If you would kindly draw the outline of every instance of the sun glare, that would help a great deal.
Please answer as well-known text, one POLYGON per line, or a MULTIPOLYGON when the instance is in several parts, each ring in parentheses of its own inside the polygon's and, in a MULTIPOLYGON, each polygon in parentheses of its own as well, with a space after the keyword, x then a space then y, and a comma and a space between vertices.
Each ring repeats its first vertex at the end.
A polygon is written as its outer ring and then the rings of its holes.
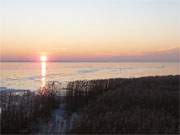
POLYGON ((42 56, 41 55, 40 60, 43 62, 47 61, 47 56, 42 56))

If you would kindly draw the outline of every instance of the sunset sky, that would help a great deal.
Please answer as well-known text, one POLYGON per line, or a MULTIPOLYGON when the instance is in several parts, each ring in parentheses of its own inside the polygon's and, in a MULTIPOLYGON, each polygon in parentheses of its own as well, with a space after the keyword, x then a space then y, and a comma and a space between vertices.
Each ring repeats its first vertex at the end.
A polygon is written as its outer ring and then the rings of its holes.
POLYGON ((42 55, 48 55, 48 60, 63 61, 179 61, 180 35, 180 0, 0 0, 0 46, 1 52, 0 57, 1 61, 12 61, 31 60, 35 61, 42 55))

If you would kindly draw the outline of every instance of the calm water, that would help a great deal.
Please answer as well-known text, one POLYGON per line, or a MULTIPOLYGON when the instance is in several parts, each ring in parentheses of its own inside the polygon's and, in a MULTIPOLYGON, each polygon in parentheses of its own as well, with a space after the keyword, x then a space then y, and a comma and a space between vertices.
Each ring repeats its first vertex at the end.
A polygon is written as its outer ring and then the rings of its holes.
POLYGON ((44 85, 48 81, 60 81, 65 82, 73 80, 86 79, 98 79, 105 78, 126 77, 124 78, 132 77, 136 77, 154 75, 173 75, 180 74, 179 69, 179 63, 119 63, 87 63, 83 62, 77 63, 73 63, 51 62, 47 63, 43 62, 42 63, 34 62, 1 62, 0 65, 0 71, 1 69, 0 76, 0 87, 16 88, 23 89, 28 89, 35 90, 39 88, 44 85))

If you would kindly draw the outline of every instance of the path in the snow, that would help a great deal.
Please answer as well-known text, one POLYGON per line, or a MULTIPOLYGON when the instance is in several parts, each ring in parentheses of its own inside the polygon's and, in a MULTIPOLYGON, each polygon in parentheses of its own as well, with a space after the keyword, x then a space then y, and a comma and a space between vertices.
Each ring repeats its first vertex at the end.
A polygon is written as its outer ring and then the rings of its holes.
POLYGON ((65 104, 61 104, 58 109, 57 109, 53 112, 52 117, 47 124, 44 124, 41 128, 40 133, 43 134, 43 133, 46 134, 58 134, 63 135, 72 128, 74 121, 77 120, 78 116, 77 113, 73 113, 72 115, 68 115, 66 111, 65 113, 65 104))

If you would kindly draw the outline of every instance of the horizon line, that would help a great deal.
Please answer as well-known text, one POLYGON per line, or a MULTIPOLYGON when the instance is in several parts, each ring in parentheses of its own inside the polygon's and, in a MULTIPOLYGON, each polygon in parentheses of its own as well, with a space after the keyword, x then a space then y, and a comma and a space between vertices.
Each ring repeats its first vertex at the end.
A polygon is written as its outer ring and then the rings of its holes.
MULTIPOLYGON (((163 60, 162 61, 158 60, 157 61, 151 60, 153 61, 149 60, 145 61, 141 60, 121 60, 117 61, 119 60, 114 61, 110 60, 50 60, 45 62, 147 62, 148 63, 155 62, 153 63, 158 62, 162 62, 166 63, 164 62, 175 63, 179 63, 180 61, 179 59, 179 61, 173 60, 169 61, 163 60)), ((30 60, 0 60, 0 62, 37 62, 38 63, 42 61, 30 60)))

